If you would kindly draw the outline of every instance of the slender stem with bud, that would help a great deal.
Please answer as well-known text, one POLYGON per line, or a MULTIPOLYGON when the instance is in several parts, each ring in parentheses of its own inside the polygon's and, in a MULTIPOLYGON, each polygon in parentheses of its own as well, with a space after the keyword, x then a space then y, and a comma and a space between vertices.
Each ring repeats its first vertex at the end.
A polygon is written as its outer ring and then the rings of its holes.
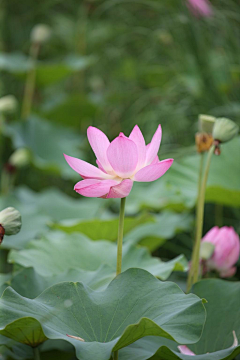
POLYGON ((25 86, 24 93, 22 109, 21 118, 26 119, 29 115, 31 111, 32 104, 35 86, 36 72, 36 60, 37 60, 40 48, 40 44, 35 42, 34 41, 31 45, 30 50, 30 59, 32 62, 32 67, 28 72, 25 86))
MULTIPOLYGON (((187 290, 189 292, 193 284, 197 282, 199 278, 199 263, 200 247, 202 235, 203 225, 204 214, 204 210, 205 194, 207 181, 210 167, 211 159, 216 145, 212 145, 208 153, 207 159, 202 181, 201 180, 201 173, 199 177, 199 192, 197 208, 197 214, 196 233, 196 237, 192 255, 191 266, 189 273, 188 279, 187 290)), ((202 165, 200 167, 200 173, 202 171, 201 169, 202 165)), ((202 163, 203 160, 201 160, 201 165, 202 163)))

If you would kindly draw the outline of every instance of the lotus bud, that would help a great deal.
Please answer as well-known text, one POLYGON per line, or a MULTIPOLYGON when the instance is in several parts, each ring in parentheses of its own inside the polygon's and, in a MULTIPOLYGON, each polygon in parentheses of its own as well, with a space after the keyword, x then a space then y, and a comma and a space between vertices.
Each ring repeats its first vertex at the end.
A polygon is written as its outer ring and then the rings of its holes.
POLYGON ((0 99, 0 113, 6 114, 15 113, 18 107, 18 103, 16 98, 12 95, 7 95, 1 98, 0 99))
POLYGON ((201 114, 199 116, 199 131, 205 133, 212 134, 213 127, 216 120, 216 118, 212 116, 201 114))
POLYGON ((9 159, 9 163, 13 166, 17 168, 21 168, 29 164, 31 157, 30 151, 26 148, 19 148, 11 155, 9 159))
POLYGON ((206 242, 214 245, 214 250, 211 256, 205 261, 205 265, 206 271, 211 271, 213 270, 219 273, 220 276, 224 278, 233 276, 235 274, 236 270, 235 264, 238 260, 240 255, 240 242, 239 237, 232 227, 226 227, 219 228, 215 226, 206 234, 202 240, 202 244, 206 242))
POLYGON ((33 43, 37 43, 41 44, 49 40, 50 37, 52 32, 50 27, 48 25, 44 24, 39 24, 35 26, 34 26, 31 32, 30 38, 33 43))
POLYGON ((8 235, 14 235, 18 233, 20 231, 22 223, 21 219, 21 215, 19 211, 12 207, 8 207, 0 212, 0 245, 2 242, 3 238, 5 234, 8 235))
POLYGON ((213 128, 213 132, 212 133, 214 140, 219 142, 222 143, 229 141, 235 136, 238 134, 239 128, 237 124, 231 120, 226 118, 217 118, 213 128))

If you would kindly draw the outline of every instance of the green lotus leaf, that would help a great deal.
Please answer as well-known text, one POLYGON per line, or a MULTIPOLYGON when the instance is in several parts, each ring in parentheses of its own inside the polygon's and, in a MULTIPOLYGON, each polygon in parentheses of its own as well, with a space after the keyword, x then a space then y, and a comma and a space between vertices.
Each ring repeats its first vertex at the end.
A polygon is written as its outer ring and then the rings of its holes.
MULTIPOLYGON (((19 251, 11 250, 9 257, 9 262, 18 264, 24 267, 32 267, 40 274, 44 276, 50 276, 56 274, 62 273, 68 269, 72 268, 90 271, 94 271, 104 264, 110 266, 115 272, 116 266, 116 262, 117 244, 107 241, 102 240, 96 241, 92 241, 80 233, 66 234, 59 232, 52 232, 40 240, 33 241, 29 244, 27 249, 19 251)), ((181 271, 186 271, 188 265, 185 257, 181 255, 174 259, 164 263, 160 259, 152 257, 146 248, 140 248, 126 242, 123 246, 123 263, 122 265, 123 271, 132 267, 140 267, 148 271, 163 280, 167 279, 173 270, 181 271)))
POLYGON ((26 121, 12 123, 7 125, 4 129, 5 134, 11 138, 15 148, 25 147, 31 150, 34 165, 40 169, 50 171, 61 175, 66 178, 77 178, 77 175, 68 167, 62 154, 64 152, 68 154, 74 154, 78 157, 83 157, 79 145, 81 142, 80 136, 74 131, 58 125, 58 126, 36 116, 32 116, 26 121), (64 139, 64 149, 63 147, 61 139, 64 139))
POLYGON ((22 297, 9 287, 4 292, 0 301, 0 333, 24 343, 29 339, 29 344, 38 342, 32 335, 38 333, 40 344, 43 340, 43 332, 48 339, 60 339, 68 341, 75 346, 77 357, 82 360, 93 358, 97 360, 109 360, 111 353, 128 345, 145 336, 153 335, 170 339, 180 343, 189 344, 199 340, 205 320, 205 309, 200 298, 193 294, 185 295, 176 284, 168 282, 161 282, 149 273, 141 269, 130 269, 115 278, 105 291, 93 291, 86 287, 82 283, 64 282, 53 286, 44 291, 40 296, 33 300, 22 297), (68 335, 79 337, 85 340, 84 342, 67 336, 68 335))
POLYGON ((60 221, 64 219, 73 219, 77 217, 81 219, 88 219, 97 216, 101 212, 102 216, 107 216, 108 212, 104 209, 105 203, 100 199, 81 199, 81 201, 71 198, 59 190, 54 188, 45 190, 39 193, 37 193, 25 187, 19 187, 9 196, 2 196, 0 200, 0 208, 2 209, 8 206, 12 206, 20 211, 22 218, 22 226, 21 230, 17 235, 10 237, 5 236, 5 238, 0 248, 12 249, 10 248, 20 249, 24 248, 29 241, 49 231, 47 224, 49 224, 54 221, 60 221))
MULTIPOLYGON (((118 234, 118 225, 119 221, 118 217, 107 219, 103 219, 77 220, 64 220, 59 223, 52 224, 51 228, 58 230, 63 231, 70 234, 75 232, 79 232, 87 236, 93 240, 98 240, 103 239, 111 241, 116 241, 118 234)), ((144 214, 137 217, 126 217, 124 221, 124 236, 128 233, 142 224, 155 221, 154 217, 144 214)))
MULTIPOLYGON (((155 216, 151 216, 144 215, 135 219, 130 217, 125 219, 124 228, 124 242, 130 241, 133 243, 139 243, 152 251, 154 250, 171 238, 178 232, 185 231, 192 227, 193 217, 187 213, 180 214, 169 211, 167 211, 155 216)), ((50 226, 55 229, 58 229, 67 233, 80 232, 86 235, 93 240, 105 239, 107 240, 116 241, 118 228, 118 219, 100 220, 93 219, 93 220, 70 221, 65 221, 50 226)))
MULTIPOLYGON (((196 283, 193 288, 193 292, 200 297, 204 297, 207 301, 205 305, 207 313, 207 318, 202 335, 199 341, 192 345, 188 346, 196 355, 193 359, 200 360, 231 360, 240 354, 240 346, 232 348, 233 342, 233 332, 234 330, 239 342, 240 336, 240 309, 239 305, 240 293, 240 282, 230 282, 222 280, 212 279, 207 279, 196 283)), ((138 341, 127 348, 120 351, 119 356, 119 360, 126 360, 130 358, 133 360, 160 360, 164 359, 175 360, 188 360, 189 356, 180 354, 175 343, 161 339, 151 338, 147 338, 138 341)))

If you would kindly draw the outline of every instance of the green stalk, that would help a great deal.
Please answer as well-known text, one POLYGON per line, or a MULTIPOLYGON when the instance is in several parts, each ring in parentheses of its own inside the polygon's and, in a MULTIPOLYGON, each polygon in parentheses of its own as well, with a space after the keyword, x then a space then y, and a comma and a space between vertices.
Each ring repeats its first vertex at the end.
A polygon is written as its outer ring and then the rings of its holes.
POLYGON ((24 120, 25 119, 30 115, 32 105, 34 92, 35 88, 36 72, 36 60, 37 60, 40 48, 40 44, 38 43, 32 43, 30 49, 30 58, 33 63, 33 64, 32 68, 28 71, 24 92, 23 102, 21 116, 24 120))
MULTIPOLYGON (((126 198, 121 198, 121 203, 120 208, 119 219, 118 234, 117 253, 117 260, 116 275, 120 274, 121 273, 122 263, 122 252, 123 236, 124 224, 124 220, 125 206, 126 198)), ((113 355, 113 360, 118 360, 118 351, 115 351, 113 355)))
POLYGON ((121 201, 120 211, 119 218, 118 236, 117 251, 117 260, 116 275, 120 274, 121 273, 122 261, 122 248, 123 238, 124 220, 125 206, 126 198, 122 198, 121 201))
POLYGON ((34 356, 34 360, 41 360, 39 349, 38 347, 34 347, 33 350, 34 356))
POLYGON ((211 160, 215 147, 213 144, 208 153, 205 170, 204 172, 202 182, 201 177, 203 157, 202 156, 201 162, 199 178, 199 185, 198 190, 199 192, 197 208, 197 214, 196 233, 196 237, 192 255, 191 267, 189 273, 188 279, 187 292, 189 292, 193 284, 197 282, 199 278, 199 263, 200 247, 202 235, 204 215, 204 207, 206 187, 210 166, 211 160))

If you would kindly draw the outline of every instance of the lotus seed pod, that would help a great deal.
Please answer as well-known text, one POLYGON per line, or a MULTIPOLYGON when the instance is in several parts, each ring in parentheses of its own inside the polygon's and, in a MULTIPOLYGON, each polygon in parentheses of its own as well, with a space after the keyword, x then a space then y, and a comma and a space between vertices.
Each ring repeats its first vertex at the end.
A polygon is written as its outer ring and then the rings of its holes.
POLYGON ((211 147, 213 143, 213 138, 211 134, 206 133, 202 133, 200 132, 195 134, 195 141, 197 149, 198 152, 201 153, 209 150, 211 147))
POLYGON ((19 148, 11 155, 9 159, 9 163, 15 167, 20 168, 25 166, 28 165, 31 159, 31 155, 29 150, 26 148, 19 148))
POLYGON ((0 113, 6 114, 15 113, 18 107, 18 103, 16 99, 13 95, 7 95, 1 98, 0 99, 0 113))
POLYGON ((212 134, 213 127, 216 120, 216 118, 212 116, 201 114, 199 116, 199 131, 205 133, 212 134))
POLYGON ((239 130, 239 126, 236 123, 229 119, 225 118, 217 118, 213 128, 213 133, 212 133, 214 140, 218 141, 221 143, 223 143, 229 141, 235 136, 237 135, 239 130))
POLYGON ((49 39, 51 35, 51 29, 48 25, 44 24, 39 24, 35 26, 34 26, 31 32, 30 38, 31 36, 31 41, 34 43, 43 43, 49 40, 49 39))
POLYGON ((0 224, 2 228, 3 228, 6 235, 14 235, 18 233, 20 231, 22 223, 21 219, 21 215, 19 211, 12 207, 8 207, 0 212, 0 224))

